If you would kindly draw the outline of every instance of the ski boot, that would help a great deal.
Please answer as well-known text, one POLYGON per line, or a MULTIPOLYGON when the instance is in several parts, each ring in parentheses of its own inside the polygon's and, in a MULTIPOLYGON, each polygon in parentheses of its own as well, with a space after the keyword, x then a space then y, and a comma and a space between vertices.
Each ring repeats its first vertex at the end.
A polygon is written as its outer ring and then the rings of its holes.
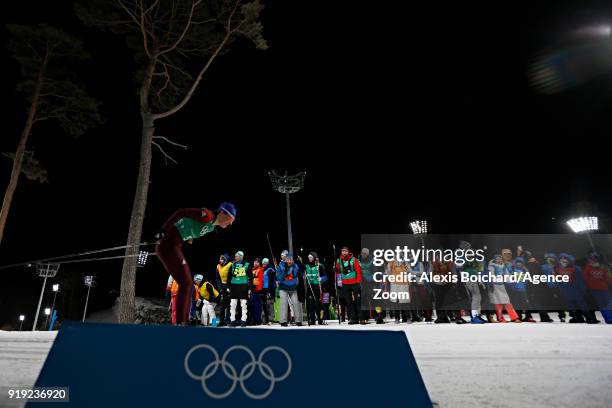
POLYGON ((288 327, 288 323, 286 322, 284 322, 279 324, 281 325, 279 326, 284 327, 288 327))
POLYGON ((464 324, 469 323, 461 317, 459 316, 458 315, 455 319, 455 323, 458 324, 464 324))
POLYGON ((486 321, 479 316, 477 315, 476 315, 471 318, 470 323, 475 324, 484 324, 488 322, 486 321))

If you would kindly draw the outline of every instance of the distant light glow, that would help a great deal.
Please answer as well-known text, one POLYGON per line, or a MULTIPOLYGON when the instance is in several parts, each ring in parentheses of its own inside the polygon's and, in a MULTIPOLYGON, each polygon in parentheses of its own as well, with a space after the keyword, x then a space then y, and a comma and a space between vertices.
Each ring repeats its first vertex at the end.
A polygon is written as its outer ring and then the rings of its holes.
POLYGON ((567 221, 567 225, 571 228, 574 233, 579 233, 589 231, 598 231, 598 217, 577 217, 579 218, 574 218, 567 221))
POLYGON ((20 321, 24 321, 25 320, 25 316, 24 315, 20 315, 19 318, 20 321))
POLYGON ((414 235, 428 234, 427 233, 427 221, 421 220, 415 220, 410 223, 410 226, 414 235))
POLYGON ((50 315, 51 313, 51 309, 49 308, 45 308, 45 315, 50 315))
POLYGON ((59 290, 59 284, 54 284, 52 287, 53 292, 58 292, 59 290))
POLYGON ((612 27, 608 24, 599 24, 597 25, 592 25, 583 27, 575 31, 576 35, 581 36, 607 37, 611 35, 612 31, 612 27))

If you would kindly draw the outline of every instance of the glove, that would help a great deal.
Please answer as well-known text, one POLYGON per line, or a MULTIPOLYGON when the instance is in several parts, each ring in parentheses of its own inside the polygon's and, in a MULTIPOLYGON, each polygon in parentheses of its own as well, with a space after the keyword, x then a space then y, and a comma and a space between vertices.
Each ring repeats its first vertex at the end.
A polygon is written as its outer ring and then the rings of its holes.
POLYGON ((199 308, 201 306, 202 302, 201 298, 200 300, 199 298, 198 301, 196 303, 196 308, 199 308))

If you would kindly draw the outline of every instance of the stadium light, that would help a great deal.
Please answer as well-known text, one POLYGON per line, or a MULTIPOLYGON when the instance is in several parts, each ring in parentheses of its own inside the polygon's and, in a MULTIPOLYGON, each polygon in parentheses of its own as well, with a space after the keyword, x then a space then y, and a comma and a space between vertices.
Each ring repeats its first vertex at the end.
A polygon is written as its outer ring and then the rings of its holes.
POLYGON ((86 301, 84 308, 84 314, 83 312, 82 322, 84 322, 85 321, 90 293, 91 288, 96 286, 95 277, 96 276, 85 276, 84 279, 85 285, 88 287, 86 301))
POLYGON ((414 235, 426 235, 427 233, 427 221, 423 220, 417 220, 410 222, 410 226, 414 235))
POLYGON ((599 228, 598 221, 598 217, 589 216, 587 217, 581 217, 573 218, 567 221, 567 225, 571 228, 574 233, 580 233, 593 231, 597 231, 599 228))
POLYGON ((22 326, 25 319, 25 315, 19 315, 19 319, 20 323, 19 331, 22 331, 22 326))
POLYGON ((44 310, 45 315, 49 316, 51 313, 51 308, 45 308, 45 312, 44 310))
POLYGON ((32 331, 36 331, 39 315, 44 293, 46 286, 47 278, 52 278, 56 276, 60 266, 60 264, 55 263, 37 263, 36 266, 37 275, 44 278, 43 284, 40 295, 33 324, 32 331))
POLYGON ((290 195, 303 189, 306 174, 305 170, 294 175, 288 175, 286 171, 283 176, 278 174, 273 170, 268 173, 273 189, 285 195, 286 199, 287 222, 288 232, 288 243, 289 251, 293 254, 293 245, 291 224, 290 201, 290 195))
POLYGON ((138 257, 138 261, 137 266, 139 267, 143 267, 146 265, 149 254, 149 252, 145 251, 140 251, 138 257))
POLYGON ((59 290, 59 284, 54 284, 52 287, 53 292, 58 292, 59 290))

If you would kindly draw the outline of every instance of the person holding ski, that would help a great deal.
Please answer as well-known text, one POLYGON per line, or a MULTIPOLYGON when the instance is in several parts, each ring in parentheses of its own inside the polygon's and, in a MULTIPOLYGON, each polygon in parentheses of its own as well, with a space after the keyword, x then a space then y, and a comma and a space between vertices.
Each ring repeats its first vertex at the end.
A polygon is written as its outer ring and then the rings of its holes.
POLYGON ((193 279, 194 289, 193 295, 192 304, 190 315, 190 325, 197 325, 200 319, 199 312, 199 308, 201 303, 199 302, 200 298, 199 290, 204 276, 200 274, 196 274, 193 279))
POLYGON ((249 303, 251 314, 251 321, 253 325, 262 325, 262 305, 266 303, 262 303, 262 295, 266 295, 263 289, 264 277, 264 267, 260 263, 260 259, 256 258, 253 263, 252 275, 253 277, 253 286, 252 295, 250 296, 249 303))
POLYGON ((309 325, 315 325, 315 321, 320 325, 324 324, 321 314, 322 290, 322 285, 327 279, 324 265, 319 262, 318 254, 313 251, 308 254, 308 261, 305 266, 305 278, 307 294, 307 303, 308 321, 309 325))
POLYGON ((341 275, 342 283, 342 289, 344 293, 347 304, 347 311, 349 320, 349 324, 366 324, 367 322, 363 320, 360 321, 361 297, 361 290, 360 286, 362 278, 360 265, 356 258, 350 253, 349 248, 345 246, 341 250, 341 255, 336 261, 335 267, 337 272, 341 275))
POLYGON ((268 258, 264 258, 262 261, 262 265, 264 269, 263 282, 263 291, 261 295, 264 313, 265 323, 269 324, 274 321, 274 306, 276 286, 276 270, 270 263, 268 258))
POLYGON ((204 278, 204 279, 200 286, 199 290, 199 294, 200 298, 198 302, 201 304, 201 325, 206 326, 212 325, 213 321, 215 318, 215 307, 219 300, 220 296, 219 292, 212 284, 208 279, 204 278))
POLYGON ((228 283, 229 272, 232 265, 229 254, 226 253, 221 255, 218 263, 216 267, 216 277, 217 287, 220 293, 219 306, 220 304, 219 313, 220 318, 219 327, 229 324, 229 290, 228 283))
POLYGON ((230 270, 230 283, 229 287, 230 295, 230 326, 235 327, 239 325, 236 319, 236 308, 240 300, 241 316, 240 327, 246 327, 248 314, 247 307, 247 302, 251 294, 252 279, 253 279, 251 267, 249 263, 244 261, 244 254, 242 251, 238 251, 235 255, 234 261, 230 270))
POLYGON ((278 282, 280 298, 280 320, 281 326, 286 327, 288 326, 288 321, 289 307, 291 307, 295 318, 296 326, 302 326, 302 310, 298 302, 297 292, 299 276, 299 271, 298 267, 294 262, 292 253, 287 253, 284 258, 284 261, 279 264, 276 277, 278 282))
POLYGON ((194 290, 191 272, 182 250, 183 243, 187 242, 191 243, 195 239, 199 238, 212 231, 217 227, 225 228, 231 225, 236 217, 236 208, 232 203, 223 202, 215 212, 204 208, 185 208, 177 210, 164 224, 159 234, 159 239, 156 244, 155 252, 165 269, 178 284, 178 290, 176 298, 176 325, 184 325, 188 323, 190 308, 194 290))

